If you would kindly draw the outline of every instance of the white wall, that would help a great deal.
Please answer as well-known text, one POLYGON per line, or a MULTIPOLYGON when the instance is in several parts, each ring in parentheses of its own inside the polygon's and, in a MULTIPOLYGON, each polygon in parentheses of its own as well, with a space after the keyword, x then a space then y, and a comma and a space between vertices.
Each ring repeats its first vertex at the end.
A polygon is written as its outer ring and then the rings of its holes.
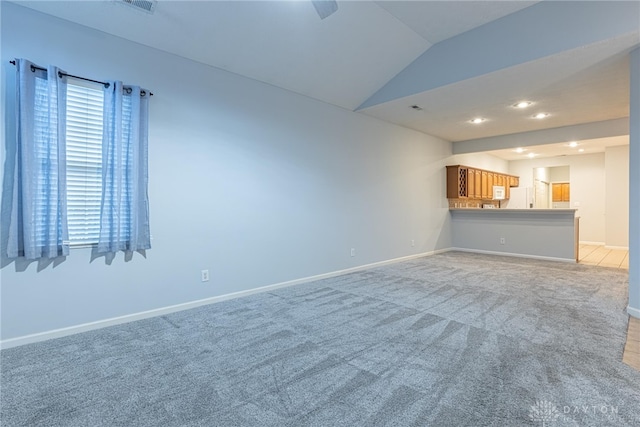
POLYGON ((534 175, 534 179, 536 179, 540 181, 549 182, 549 168, 547 167, 539 167, 541 168, 537 168, 533 171, 534 175))
POLYGON ((557 167, 549 168, 549 182, 570 182, 570 168, 563 166, 557 167))
POLYGON ((1 336, 3 340, 196 300, 452 246, 445 188, 445 165, 450 163, 451 143, 329 105, 264 84, 54 18, 2 1, 2 82, 13 78, 14 71, 8 60, 22 56, 42 65, 55 64, 73 74, 99 79, 118 79, 152 89, 150 128, 150 196, 152 247, 145 258, 137 255, 128 263, 120 256, 109 266, 101 259, 90 262, 90 250, 73 250, 65 262, 39 270, 35 263, 23 270, 14 263, 1 269, 1 336), (210 269, 211 281, 200 283, 200 269, 210 269), (350 257, 350 248, 356 248, 356 257, 350 257))
POLYGON ((466 154, 461 154, 453 155, 448 161, 448 165, 462 165, 507 174, 509 173, 509 162, 507 161, 492 155, 484 153, 470 153, 466 154))
POLYGON ((578 209, 577 214, 580 218, 580 241, 605 244, 605 157, 604 153, 589 154, 548 158, 519 160, 509 162, 509 173, 520 177, 520 187, 533 187, 533 168, 563 166, 569 165, 570 169, 571 197, 571 208, 578 209))
POLYGON ((629 146, 623 146, 607 147, 605 153, 606 193, 605 220, 606 246, 628 248, 629 244, 629 146))

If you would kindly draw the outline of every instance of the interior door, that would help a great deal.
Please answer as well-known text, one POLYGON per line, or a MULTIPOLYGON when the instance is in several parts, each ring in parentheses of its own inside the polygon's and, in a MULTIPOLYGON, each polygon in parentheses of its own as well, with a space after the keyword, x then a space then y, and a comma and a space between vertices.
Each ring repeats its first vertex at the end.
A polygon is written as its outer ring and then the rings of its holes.
POLYGON ((534 207, 537 209, 549 209, 549 183, 536 179, 535 180, 534 184, 535 200, 534 207))

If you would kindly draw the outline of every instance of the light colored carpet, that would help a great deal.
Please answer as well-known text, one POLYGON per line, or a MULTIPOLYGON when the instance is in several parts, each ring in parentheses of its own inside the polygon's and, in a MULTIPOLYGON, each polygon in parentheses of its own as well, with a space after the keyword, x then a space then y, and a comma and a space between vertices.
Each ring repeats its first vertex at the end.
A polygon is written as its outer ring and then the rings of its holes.
POLYGON ((603 426, 640 426, 640 373, 621 363, 627 320, 627 271, 607 268, 450 252, 207 306, 170 315, 1 351, 1 426, 503 426, 603 426))

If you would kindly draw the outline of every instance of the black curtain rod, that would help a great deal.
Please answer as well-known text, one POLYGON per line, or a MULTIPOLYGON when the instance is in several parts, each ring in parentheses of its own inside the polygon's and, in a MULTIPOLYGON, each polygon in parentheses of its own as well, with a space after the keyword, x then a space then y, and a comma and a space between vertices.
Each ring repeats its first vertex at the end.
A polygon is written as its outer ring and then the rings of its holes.
MULTIPOLYGON (((57 76, 61 77, 66 76, 78 79, 95 83, 102 84, 105 88, 109 88, 111 84, 109 82, 105 82, 91 79, 83 77, 73 75, 59 71, 57 76)), ((31 64, 31 69, 34 73, 36 69, 44 71, 47 71, 47 69, 37 66, 31 64)), ((16 65, 16 60, 10 60, 9 62, 14 65, 16 65)), ((141 94, 142 96, 146 95, 146 91, 141 90, 141 94)), ((149 96, 153 96, 153 92, 149 92, 149 96)), ((132 92, 129 87, 127 93, 132 92)))

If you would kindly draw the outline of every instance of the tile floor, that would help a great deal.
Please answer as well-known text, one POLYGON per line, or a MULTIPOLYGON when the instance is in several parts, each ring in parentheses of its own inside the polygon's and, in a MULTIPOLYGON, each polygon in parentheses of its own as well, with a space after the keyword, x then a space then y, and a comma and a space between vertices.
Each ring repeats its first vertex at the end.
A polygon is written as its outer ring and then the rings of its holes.
POLYGON ((606 267, 621 268, 628 269, 628 250, 608 249, 603 246, 580 244, 579 247, 579 263, 591 265, 596 265, 606 267))
POLYGON ((630 317, 627 335, 627 340, 623 355, 623 362, 632 367, 640 371, 640 319, 632 317, 630 317))

